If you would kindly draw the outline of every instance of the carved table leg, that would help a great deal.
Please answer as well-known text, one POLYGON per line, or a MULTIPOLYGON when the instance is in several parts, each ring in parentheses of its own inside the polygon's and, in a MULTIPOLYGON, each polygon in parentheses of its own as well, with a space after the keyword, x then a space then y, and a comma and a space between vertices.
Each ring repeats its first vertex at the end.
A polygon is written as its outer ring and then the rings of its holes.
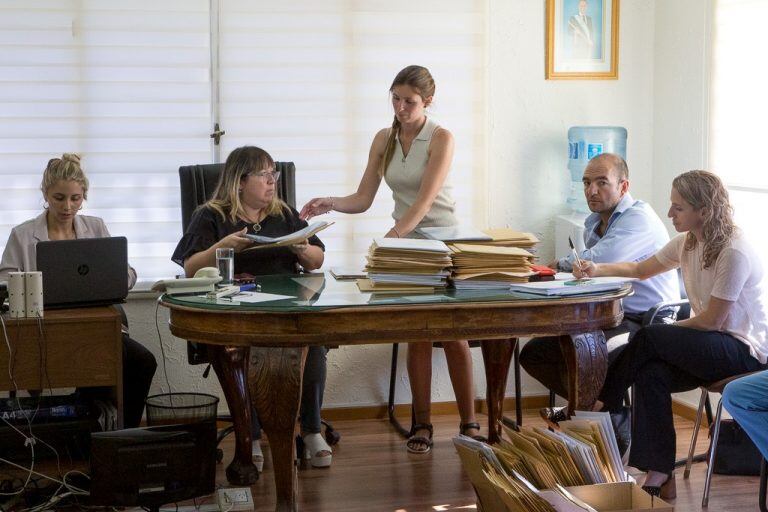
POLYGON ((518 341, 517 337, 504 340, 481 340, 481 347, 485 369, 487 390, 486 395, 488 410, 489 432, 488 438, 490 443, 496 443, 500 440, 501 428, 499 424, 503 414, 503 406, 507 377, 513 352, 518 341))
POLYGON ((252 460, 251 417, 251 410, 247 384, 247 366, 249 358, 250 347, 219 346, 209 345, 208 350, 212 364, 222 388, 232 417, 235 434, 235 454, 232 461, 226 470, 226 476, 229 483, 237 485, 250 485, 258 480, 258 471, 252 460))
POLYGON ((268 437, 274 470, 277 502, 275 511, 297 511, 297 478, 295 461, 296 457, 294 441, 297 417, 299 411, 303 372, 308 347, 288 348, 252 347, 249 377, 251 397, 263 429, 268 437))
POLYGON ((607 344, 603 331, 600 330, 576 335, 565 335, 560 337, 561 348, 568 368, 568 412, 569 416, 573 414, 575 410, 591 410, 603 386, 608 366, 607 344))

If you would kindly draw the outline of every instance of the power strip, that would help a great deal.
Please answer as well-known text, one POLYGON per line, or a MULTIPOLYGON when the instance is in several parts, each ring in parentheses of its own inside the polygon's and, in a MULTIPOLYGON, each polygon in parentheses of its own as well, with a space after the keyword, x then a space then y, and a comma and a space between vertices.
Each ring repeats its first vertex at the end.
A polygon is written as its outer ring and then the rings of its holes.
POLYGON ((219 506, 220 512, 233 512, 254 510, 254 504, 250 487, 240 487, 238 488, 222 488, 217 491, 217 499, 219 506))

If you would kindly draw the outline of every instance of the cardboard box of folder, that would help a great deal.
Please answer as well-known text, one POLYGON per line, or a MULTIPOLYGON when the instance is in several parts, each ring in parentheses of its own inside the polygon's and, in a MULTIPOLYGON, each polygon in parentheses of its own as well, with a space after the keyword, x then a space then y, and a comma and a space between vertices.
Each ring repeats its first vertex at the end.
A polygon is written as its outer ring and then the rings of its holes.
POLYGON ((652 497, 636 484, 631 482, 621 482, 568 487, 566 488, 570 493, 591 506, 598 512, 632 512, 647 511, 660 512, 673 511, 674 507, 657 497, 652 497))

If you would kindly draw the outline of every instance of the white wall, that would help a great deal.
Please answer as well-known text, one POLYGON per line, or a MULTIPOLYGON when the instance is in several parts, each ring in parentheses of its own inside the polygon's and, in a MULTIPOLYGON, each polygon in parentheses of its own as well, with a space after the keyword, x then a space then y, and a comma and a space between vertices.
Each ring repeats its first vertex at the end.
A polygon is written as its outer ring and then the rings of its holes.
MULTIPOLYGON (((654 106, 654 94, 659 87, 653 76, 659 67, 654 65, 654 25, 660 17, 665 29, 674 25, 673 7, 663 2, 662 15, 656 13, 656 1, 626 0, 621 3, 619 46, 619 80, 593 81, 544 81, 544 2, 489 0, 488 57, 488 81, 489 87, 487 212, 491 226, 509 226, 537 233, 543 241, 539 252, 546 263, 553 255, 553 216, 565 212, 565 201, 570 183, 567 171, 567 129, 574 125, 621 125, 628 129, 628 153, 633 193, 637 198, 653 199, 654 133, 658 116, 654 106)), ((389 375, 390 345, 339 348, 330 352, 325 405, 332 407, 375 405, 386 403, 389 375)), ((185 344, 171 336, 167 329, 167 312, 161 308, 159 325, 165 345, 169 379, 174 390, 207 390, 219 394, 219 387, 213 375, 206 381, 201 380, 202 367, 191 367, 186 364, 185 344)), ((155 322, 155 303, 150 299, 130 301, 127 306, 132 335, 150 347, 161 361, 155 322)), ((433 401, 451 401, 453 396, 443 354, 436 349, 433 377, 433 401)), ((403 355, 401 351, 397 394, 399 403, 410 402, 403 355)), ((484 397, 485 385, 480 350, 474 350, 477 397, 484 397)), ((545 389, 528 378, 524 378, 524 394, 543 394, 545 389)), ((167 389, 161 365, 155 378, 153 392, 167 389)), ((684 12, 696 10, 694 0, 687 0, 684 12)), ((514 393, 511 376, 507 395, 514 393)), ((676 91, 669 91, 671 103, 676 91)))
MULTIPOLYGON (((567 211, 565 201, 570 191, 570 180, 567 168, 567 129, 576 125, 620 125, 628 129, 627 151, 632 195, 649 201, 652 195, 654 50, 653 35, 655 1, 633 0, 621 2, 619 41, 619 80, 544 80, 545 2, 490 0, 489 81, 489 217, 491 225, 504 225, 537 233, 543 241, 539 248, 542 263, 554 257, 553 216, 567 211)), ((544 393, 544 387, 527 377, 524 382, 524 394, 544 393)))

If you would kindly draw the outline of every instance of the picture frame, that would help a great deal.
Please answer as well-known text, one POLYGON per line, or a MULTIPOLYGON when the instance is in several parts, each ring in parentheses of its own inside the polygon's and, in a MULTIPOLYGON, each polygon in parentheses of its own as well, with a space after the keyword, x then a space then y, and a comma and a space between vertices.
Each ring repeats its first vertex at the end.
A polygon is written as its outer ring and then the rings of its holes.
POLYGON ((546 0, 546 24, 545 79, 585 80, 590 79, 618 79, 619 21, 619 0, 546 0))

